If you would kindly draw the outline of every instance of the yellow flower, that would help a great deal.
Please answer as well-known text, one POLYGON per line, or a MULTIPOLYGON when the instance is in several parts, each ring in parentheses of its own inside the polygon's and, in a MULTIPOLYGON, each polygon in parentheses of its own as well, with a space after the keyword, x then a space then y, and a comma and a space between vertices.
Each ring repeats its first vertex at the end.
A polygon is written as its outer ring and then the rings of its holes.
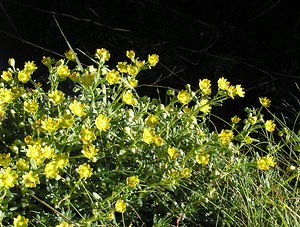
POLYGON ((1 120, 4 118, 6 109, 4 104, 0 102, 0 126, 1 124, 1 120))
POLYGON ((72 114, 64 113, 61 119, 60 126, 63 128, 67 128, 71 127, 74 122, 74 116, 72 114))
POLYGON ((162 146, 164 142, 164 140, 160 137, 162 136, 158 135, 154 137, 154 141, 155 145, 160 146, 162 146))
POLYGON ((1 77, 4 81, 8 82, 8 81, 12 80, 13 76, 11 72, 9 71, 3 71, 1 75, 1 77))
POLYGON ((172 147, 169 147, 167 150, 167 152, 171 159, 175 160, 179 155, 179 153, 177 149, 172 147))
POLYGON ((56 162, 53 161, 49 163, 45 166, 44 170, 46 178, 54 178, 58 177, 59 171, 58 172, 58 167, 56 163, 56 162))
POLYGON ((17 182, 18 174, 13 171, 12 171, 10 167, 9 167, 0 172, 0 187, 3 187, 7 189, 12 188, 14 187, 17 182))
POLYGON ((73 61, 75 58, 76 53, 75 53, 71 50, 69 50, 64 53, 67 59, 73 61))
POLYGON ((160 123, 159 120, 158 116, 154 115, 149 115, 145 120, 145 124, 153 128, 154 127, 160 123))
POLYGON ((140 182, 140 179, 139 181, 138 176, 131 176, 130 178, 129 176, 126 180, 126 184, 131 187, 136 187, 136 184, 137 186, 140 182))
POLYGON ((126 53, 126 56, 132 61, 134 61, 135 56, 135 52, 132 50, 128 51, 127 49, 126 53))
POLYGON ((138 85, 138 80, 135 79, 131 77, 127 77, 129 78, 127 79, 130 86, 134 88, 138 85))
POLYGON ((221 78, 219 78, 218 81, 218 88, 222 90, 228 90, 229 88, 229 86, 230 82, 226 81, 228 80, 223 77, 221 78))
POLYGON ((208 114, 211 110, 212 107, 208 104, 209 100, 207 99, 203 99, 200 101, 200 105, 199 103, 200 107, 199 110, 205 114, 208 114))
POLYGON ((41 61, 44 65, 49 66, 51 65, 51 59, 52 58, 48 57, 43 56, 43 59, 41 61))
POLYGON ((265 123, 265 129, 269 132, 273 132, 275 130, 276 126, 276 125, 273 120, 267 120, 265 123))
POLYGON ((192 99, 191 95, 189 94, 188 90, 183 90, 179 92, 177 96, 178 99, 181 103, 185 105, 189 103, 192 99))
POLYGON ((236 88, 233 86, 229 86, 229 89, 228 87, 227 92, 228 96, 232 98, 233 100, 234 98, 235 93, 236 95, 236 88))
POLYGON ((225 131, 224 128, 218 136, 221 141, 222 144, 227 144, 233 139, 234 135, 232 131, 227 129, 225 131))
POLYGON ((277 163, 273 161, 274 157, 272 156, 267 155, 267 156, 262 157, 257 160, 257 165, 260 170, 267 170, 271 167, 269 166, 274 167, 276 164, 277 163))
POLYGON ((106 74, 106 79, 110 85, 112 85, 118 83, 120 79, 120 75, 118 71, 114 70, 112 70, 106 74))
POLYGON ((10 156, 10 153, 5 154, 1 154, 0 152, 0 166, 8 166, 10 163, 12 159, 10 156))
POLYGON ((256 124, 257 120, 257 116, 253 116, 252 115, 248 116, 248 117, 247 121, 252 125, 256 124))
POLYGON ((79 102, 76 100, 74 100, 69 106, 69 108, 74 115, 81 117, 85 115, 86 115, 85 110, 84 112, 85 106, 85 105, 80 102, 79 102))
POLYGON ((246 135, 244 139, 245 143, 250 144, 252 143, 253 139, 249 136, 247 134, 247 137, 246 135))
POLYGON ((206 95, 210 95, 211 93, 211 81, 207 79, 202 79, 204 80, 199 80, 199 87, 203 94, 206 95))
POLYGON ((21 71, 19 71, 18 74, 18 80, 23 83, 27 83, 31 78, 31 74, 23 70, 21 71))
POLYGON ((29 219, 26 218, 20 215, 18 215, 16 219, 15 217, 13 223, 14 227, 27 227, 28 225, 29 219))
POLYGON ((48 94, 49 100, 51 102, 56 105, 62 103, 65 97, 65 95, 62 91, 56 90, 52 91, 52 92, 48 94))
POLYGON ((56 131, 59 127, 60 121, 58 119, 54 119, 54 118, 49 117, 47 118, 46 119, 41 121, 41 125, 42 129, 46 130, 44 131, 52 132, 56 131))
POLYGON ((91 130, 87 128, 82 128, 80 132, 81 139, 84 144, 89 144, 94 140, 95 140, 96 137, 94 132, 91 130))
POLYGON ((240 97, 244 97, 245 96, 245 92, 244 92, 242 87, 240 86, 242 85, 236 85, 235 90, 236 90, 236 94, 240 97))
POLYGON ((159 56, 155 54, 151 54, 153 55, 148 55, 148 62, 150 66, 154 66, 158 63, 159 59, 159 56))
POLYGON ((45 158, 44 158, 42 149, 41 144, 36 143, 36 144, 31 145, 27 145, 26 154, 26 156, 30 158, 34 161, 37 166, 41 165, 44 162, 45 158))
POLYGON ((10 103, 14 98, 13 91, 12 93, 11 89, 4 88, 0 88, 0 103, 10 103))
POLYGON ((136 104, 137 101, 134 97, 131 91, 127 91, 123 94, 122 98, 123 102, 127 104, 128 105, 132 105, 136 104))
POLYGON ((110 55, 109 51, 104 48, 100 48, 102 49, 98 49, 97 48, 95 57, 99 59, 100 61, 100 62, 104 63, 104 62, 109 60, 110 56, 110 55))
POLYGON ((54 226, 57 227, 74 227, 74 225, 72 224, 68 224, 67 222, 64 222, 60 223, 61 224, 54 226))
POLYGON ((181 173, 181 175, 185 178, 190 178, 191 177, 192 169, 186 168, 184 168, 181 173))
POLYGON ((31 113, 35 113, 38 109, 39 105, 37 101, 34 99, 29 101, 24 101, 24 110, 27 112, 31 113))
POLYGON ((29 166, 25 159, 20 158, 16 163, 17 170, 20 171, 24 171, 29 169, 29 166))
POLYGON ((143 138, 144 142, 148 144, 153 143, 155 138, 154 135, 155 132, 149 129, 145 128, 143 131, 143 138))
POLYGON ((57 74, 62 77, 65 78, 69 76, 70 75, 70 71, 67 65, 62 65, 58 66, 57 70, 57 74))
POLYGON ((117 67, 118 71, 122 73, 127 73, 127 62, 118 62, 117 67))
POLYGON ((115 211, 120 213, 124 213, 126 210, 126 205, 124 201, 122 200, 117 200, 117 202, 115 204, 115 211))
POLYGON ((68 157, 66 153, 62 153, 58 155, 54 158, 54 161, 58 169, 62 169, 68 165, 69 161, 68 157))
POLYGON ((101 131, 106 131, 110 129, 110 121, 111 119, 101 114, 99 114, 96 119, 95 122, 97 128, 101 131))
POLYGON ((30 74, 32 74, 37 68, 34 62, 34 61, 29 61, 25 63, 24 67, 24 71, 30 74))
POLYGON ((206 164, 208 164, 210 155, 204 152, 201 152, 196 155, 196 160, 198 164, 208 165, 206 164))
POLYGON ((239 123, 241 119, 237 116, 236 115, 232 117, 231 120, 232 123, 235 124, 239 123))
POLYGON ((270 107, 271 103, 271 101, 266 97, 260 97, 259 100, 262 106, 266 107, 270 107))
POLYGON ((95 159, 96 161, 95 157, 99 150, 96 148, 95 147, 95 146, 91 144, 92 145, 83 145, 82 154, 87 158, 94 161, 95 159))
POLYGON ((91 168, 89 164, 85 163, 81 165, 76 169, 76 170, 79 175, 80 179, 86 179, 90 177, 91 177, 93 169, 91 168))
POLYGON ((33 188, 37 186, 35 185, 41 183, 39 182, 39 178, 37 174, 33 174, 33 172, 31 169, 30 171, 22 176, 23 180, 24 181, 22 181, 25 186, 25 187, 29 188, 33 188))
POLYGON ((137 66, 131 65, 127 65, 127 73, 131 76, 135 77, 139 72, 139 70, 137 66))

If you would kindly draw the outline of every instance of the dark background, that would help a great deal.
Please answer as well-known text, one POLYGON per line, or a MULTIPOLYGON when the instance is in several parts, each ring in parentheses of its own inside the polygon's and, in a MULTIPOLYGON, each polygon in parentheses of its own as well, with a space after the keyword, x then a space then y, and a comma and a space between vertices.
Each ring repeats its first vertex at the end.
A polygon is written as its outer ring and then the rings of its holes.
MULTIPOLYGON (((0 0, 0 69, 6 69, 8 57, 14 57, 17 61, 17 66, 22 69, 24 61, 33 60, 39 63, 43 56, 49 56, 59 58, 68 48, 53 17, 55 16, 64 33, 74 49, 78 48, 87 54, 92 56, 97 48, 103 47, 111 51, 112 58, 110 62, 112 67, 119 61, 125 60, 125 50, 134 49, 139 57, 146 58, 148 54, 157 53, 160 57, 160 64, 152 70, 143 72, 139 77, 141 86, 139 93, 157 97, 157 89, 163 97, 166 87, 182 89, 187 82, 197 89, 199 78, 210 78, 215 85, 218 78, 223 76, 227 78, 234 84, 242 84, 246 89, 246 96, 243 100, 239 99, 224 106, 222 110, 225 117, 228 112, 231 116, 242 111, 245 106, 259 106, 258 97, 263 96, 269 97, 273 104, 272 110, 279 116, 282 112, 287 116, 287 120, 293 122, 299 111, 299 91, 296 86, 300 77, 300 8, 296 1, 286 0, 254 0, 250 1, 232 0, 183 0, 120 0, 104 1, 88 0, 84 1, 68 0, 47 1, 31 0, 0 0)), ((79 53, 79 58, 83 63, 91 64, 88 58, 79 53)))

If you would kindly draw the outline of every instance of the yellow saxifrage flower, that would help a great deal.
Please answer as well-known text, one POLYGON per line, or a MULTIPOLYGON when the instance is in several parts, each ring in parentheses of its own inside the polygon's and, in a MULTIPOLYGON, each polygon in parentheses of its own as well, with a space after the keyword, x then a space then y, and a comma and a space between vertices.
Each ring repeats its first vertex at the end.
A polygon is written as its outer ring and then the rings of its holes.
POLYGON ((160 146, 162 146, 164 142, 164 141, 161 137, 160 135, 156 135, 154 138, 154 141, 155 145, 160 146))
POLYGON ((271 101, 266 97, 260 97, 259 99, 259 103, 260 102, 262 106, 266 107, 270 107, 271 103, 271 101))
POLYGON ((62 77, 65 78, 69 76, 70 75, 70 71, 67 65, 62 65, 58 66, 57 70, 57 74, 62 77))
POLYGON ((145 128, 143 131, 143 139, 145 143, 149 144, 153 143, 155 138, 154 135, 155 137, 154 133, 156 133, 150 129, 145 128))
POLYGON ((11 72, 9 71, 3 71, 1 75, 1 77, 4 81, 8 82, 8 81, 12 80, 13 76, 11 72))
POLYGON ((31 78, 31 74, 23 70, 21 71, 19 71, 18 74, 18 80, 23 83, 27 83, 31 78))
POLYGON ((56 105, 62 103, 65 97, 65 95, 62 91, 56 90, 52 91, 52 92, 48 94, 49 100, 51 102, 56 105))
POLYGON ((49 117, 45 119, 46 120, 41 121, 41 125, 42 129, 44 129, 46 131, 50 132, 50 133, 55 131, 59 128, 60 122, 58 119, 54 119, 54 118, 49 117))
POLYGON ((24 67, 24 71, 30 73, 28 74, 32 74, 37 68, 34 62, 34 61, 29 61, 25 63, 24 67))
POLYGON ((240 86, 242 85, 236 85, 235 90, 236 90, 236 94, 240 97, 244 97, 245 95, 244 89, 240 86))
POLYGON ((265 129, 269 132, 273 132, 275 130, 276 126, 276 125, 273 120, 267 120, 265 123, 265 129))
POLYGON ((211 111, 212 107, 208 104, 209 100, 207 99, 203 99, 200 101, 200 105, 199 103, 200 107, 199 110, 205 114, 207 114, 211 111))
POLYGON ((18 174, 13 171, 12 171, 10 167, 9 167, 4 170, 2 169, 0 173, 0 188, 3 187, 7 189, 12 188, 14 187, 17 182, 18 174))
POLYGON ((0 103, 10 103, 14 98, 13 91, 12 93, 11 89, 4 88, 0 88, 0 103))
POLYGON ((179 156, 179 153, 177 149, 172 147, 169 147, 167 150, 167 152, 171 159, 174 160, 179 156))
POLYGON ((192 99, 192 98, 189 92, 187 91, 189 90, 183 90, 179 92, 177 96, 178 100, 183 104, 185 105, 189 103, 192 99))
POLYGON ((93 145, 92 144, 90 145, 83 145, 83 147, 81 153, 87 158, 93 161, 96 160, 95 157, 97 154, 99 150, 93 145))
POLYGON ((124 201, 122 200, 117 200, 117 202, 115 204, 115 211, 120 213, 124 213, 126 210, 126 205, 124 201))
POLYGON ((85 163, 81 165, 76 169, 76 171, 79 175, 80 179, 86 179, 90 177, 91 177, 93 169, 91 168, 89 164, 85 163))
POLYGON ((12 159, 10 156, 11 156, 10 153, 5 154, 1 154, 0 152, 0 166, 4 166, 4 167, 9 165, 12 159))
POLYGON ((192 169, 186 168, 184 168, 181 173, 181 175, 185 178, 190 178, 192 173, 192 169))
POLYGON ((209 163, 209 159, 210 155, 204 152, 201 152, 196 155, 196 160, 198 164, 208 165, 207 164, 209 163))
POLYGON ((229 88, 230 82, 226 81, 228 80, 223 77, 221 78, 219 78, 217 84, 218 82, 218 88, 222 90, 228 90, 229 88))
POLYGON ((29 169, 29 165, 26 161, 25 159, 20 158, 16 163, 17 170, 20 171, 24 171, 29 169))
POLYGON ((104 62, 109 60, 110 56, 110 55, 109 51, 104 48, 100 48, 102 49, 97 49, 96 52, 96 58, 97 58, 101 61, 99 62, 104 62))
POLYGON ((257 160, 257 165, 260 170, 267 170, 271 167, 269 166, 274 167, 276 164, 277 163, 273 161, 274 157, 272 156, 267 155, 267 156, 262 157, 257 160))
POLYGON ((106 79, 110 85, 112 85, 118 83, 120 79, 120 75, 119 71, 113 70, 112 70, 106 74, 106 79))
POLYGON ((59 173, 57 164, 55 164, 57 163, 53 161, 49 163, 45 166, 44 170, 46 178, 50 178, 49 179, 58 177, 59 173))
POLYGON ((61 118, 60 126, 63 128, 67 128, 71 127, 74 122, 74 116, 72 114, 64 113, 62 117, 61 118))
POLYGON ((122 99, 122 101, 128 105, 132 105, 136 104, 137 101, 134 97, 131 91, 127 91, 123 94, 122 99))
POLYGON ((239 123, 241 119, 237 116, 236 115, 232 117, 231 120, 232 123, 235 124, 239 123))
POLYGON ((218 136, 222 144, 227 144, 233 139, 234 135, 232 131, 227 129, 225 131, 224 128, 218 136))
POLYGON ((27 112, 31 113, 35 113, 38 109, 39 105, 37 101, 34 99, 32 100, 26 101, 25 100, 23 104, 24 106, 24 110, 27 112))
POLYGON ((127 73, 127 62, 118 62, 117 67, 118 71, 122 73, 127 73))
POLYGON ((90 144, 94 139, 95 141, 96 137, 94 131, 91 130, 87 128, 82 128, 80 132, 80 136, 83 143, 86 144, 90 144))
POLYGON ((199 80, 199 87, 201 91, 204 95, 210 95, 211 93, 211 81, 207 79, 202 79, 204 80, 199 80))
POLYGON ((140 179, 139 181, 138 176, 130 176, 132 177, 128 177, 126 180, 126 185, 127 185, 134 188, 135 187, 140 183, 140 179))
POLYGON ((135 52, 132 50, 127 50, 126 52, 126 56, 132 61, 134 62, 135 56, 135 52))
POLYGON ((110 129, 110 121, 111 119, 101 114, 99 114, 96 119, 95 122, 96 127, 101 131, 106 131, 110 129))
POLYGON ((155 54, 151 54, 153 55, 148 55, 148 61, 150 66, 154 66, 158 63, 159 59, 159 56, 155 54))
POLYGON ((23 180, 22 182, 25 186, 25 187, 29 188, 33 188, 35 187, 37 186, 35 185, 40 183, 39 178, 37 174, 33 174, 33 172, 31 169, 30 171, 22 176, 23 180))
POLYGON ((66 222, 63 222, 59 224, 54 227, 74 227, 74 225, 72 224, 70 224, 66 222))
POLYGON ((86 115, 85 110, 84 112, 85 106, 83 103, 79 102, 76 100, 75 100, 69 105, 69 109, 71 110, 71 113, 77 116, 81 117, 85 115, 86 115))
POLYGON ((67 59, 72 61, 76 59, 75 58, 76 53, 75 53, 71 50, 69 50, 64 53, 67 59))
POLYGON ((20 215, 18 215, 16 219, 15 217, 13 223, 14 227, 27 227, 28 225, 29 219, 26 218, 20 215))
POLYGON ((153 128, 154 127, 160 123, 159 120, 158 116, 154 115, 149 115, 145 120, 145 124, 153 128))

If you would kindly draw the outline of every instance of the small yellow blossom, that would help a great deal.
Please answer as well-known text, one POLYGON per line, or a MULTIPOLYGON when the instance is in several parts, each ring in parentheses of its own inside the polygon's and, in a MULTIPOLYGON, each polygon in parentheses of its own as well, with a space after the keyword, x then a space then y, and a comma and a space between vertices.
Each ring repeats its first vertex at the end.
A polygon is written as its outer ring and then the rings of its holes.
POLYGON ((211 93, 211 81, 207 79, 202 79, 204 80, 199 80, 199 87, 201 91, 204 95, 210 95, 211 93))
POLYGON ((139 72, 139 70, 137 66, 133 65, 127 65, 127 73, 131 76, 135 77, 139 72))
POLYGON ((58 177, 58 175, 59 173, 57 164, 53 161, 51 162, 50 162, 45 166, 44 170, 46 178, 54 178, 58 177))
POLYGON ((71 50, 69 50, 64 53, 67 59, 72 61, 76 59, 75 58, 76 53, 75 53, 71 50))
POLYGON ((174 160, 179 156, 179 153, 177 149, 172 147, 169 147, 167 150, 167 152, 171 159, 174 160))
POLYGON ((218 88, 222 90, 228 90, 229 88, 230 82, 226 81, 228 80, 223 77, 221 78, 219 78, 217 84, 218 82, 218 88))
POLYGON ((192 173, 192 169, 186 168, 184 168, 181 173, 181 175, 185 178, 190 178, 192 173))
POLYGON ((1 154, 0 152, 0 166, 4 166, 4 167, 9 165, 12 159, 10 156, 11 156, 10 153, 4 154, 5 153, 1 154))
POLYGON ((246 135, 244 139, 245 143, 250 144, 254 141, 253 140, 248 134, 247 137, 246 135))
POLYGON ((18 174, 13 171, 12 171, 10 167, 5 168, 7 169, 1 171, 0 174, 0 187, 3 187, 7 189, 12 188, 14 187, 17 182, 18 174))
POLYGON ((199 110, 205 114, 206 114, 210 113, 212 107, 208 104, 209 100, 207 99, 203 99, 200 101, 200 105, 199 103, 200 107, 199 110))
POLYGON ((54 162, 55 162, 58 169, 62 169, 68 165, 69 161, 68 155, 66 153, 62 153, 58 155, 54 158, 54 162))
POLYGON ((235 90, 236 90, 236 94, 240 97, 244 97, 245 95, 244 89, 240 86, 242 85, 236 85, 235 90))
POLYGON ((270 107, 271 103, 271 101, 266 97, 260 97, 259 99, 259 103, 260 102, 262 106, 266 107, 270 107))
POLYGON ((150 66, 154 66, 158 63, 159 59, 159 56, 155 54, 151 54, 153 55, 148 55, 148 61, 150 66))
POLYGON ((134 61, 135 57, 135 52, 132 50, 127 50, 126 52, 126 56, 132 61, 134 61))
POLYGON ((101 114, 99 114, 96 119, 95 122, 96 127, 101 131, 106 131, 110 129, 110 121, 111 119, 101 114))
POLYGON ((183 104, 185 105, 189 103, 192 99, 192 98, 189 92, 187 91, 189 90, 183 90, 179 92, 177 96, 178 100, 183 104))
POLYGON ((274 157, 272 156, 267 155, 267 156, 262 157, 257 160, 257 165, 260 170, 267 170, 271 167, 269 166, 274 167, 276 164, 277 163, 273 161, 274 157))
POLYGON ((234 135, 232 131, 227 129, 225 131, 224 128, 218 136, 222 144, 227 144, 233 139, 234 135))
POLYGON ((153 128, 154 127, 160 123, 159 121, 159 117, 155 115, 149 115, 145 120, 145 124, 153 128))
POLYGON ((122 200, 117 200, 117 202, 115 204, 115 211, 120 213, 124 213, 126 210, 126 205, 124 201, 122 200))
POLYGON ((120 75, 119 72, 120 71, 112 70, 106 74, 106 79, 110 85, 112 85, 118 83, 120 79, 120 75))
POLYGON ((1 120, 4 118, 6 109, 4 104, 0 102, 0 126, 1 124, 1 120))
POLYGON ((85 115, 86 115, 85 110, 84 112, 85 108, 85 105, 82 103, 76 100, 74 100, 69 106, 69 108, 74 115, 81 117, 85 115))
POLYGON ((149 144, 153 143, 155 138, 154 135, 155 132, 150 129, 145 128, 143 131, 143 139, 145 143, 149 144))
POLYGON ((57 70, 57 74, 62 77, 65 78, 69 76, 70 75, 70 71, 67 65, 62 65, 58 66, 57 70))
POLYGON ((134 78, 130 77, 127 78, 129 79, 127 79, 130 86, 134 88, 137 87, 138 83, 138 80, 134 78))
POLYGON ((93 145, 92 144, 90 145, 83 145, 82 151, 81 151, 84 156, 89 159, 94 161, 95 159, 96 161, 95 157, 99 150, 93 145))
POLYGON ((25 159, 20 158, 16 163, 17 170, 20 171, 24 171, 29 169, 29 165, 26 161, 25 159))
POLYGON ((25 111, 31 113, 35 113, 38 109, 39 105, 37 101, 34 99, 32 100, 26 101, 25 100, 23 104, 24 108, 25 111))
POLYGON ((265 123, 265 129, 269 132, 273 132, 275 130, 276 126, 276 125, 273 120, 267 120, 265 123))
POLYGON ((59 128, 60 122, 58 119, 54 119, 54 118, 49 117, 47 118, 46 119, 41 121, 41 125, 42 129, 44 129, 46 131, 50 132, 50 133, 55 131, 59 128))
POLYGON ((134 97, 131 91, 129 91, 131 90, 127 91, 123 94, 122 98, 123 102, 127 104, 128 105, 132 105, 136 104, 137 101, 134 97))
POLYGON ((118 62, 117 67, 118 71, 122 73, 127 73, 127 62, 118 62))
POLYGON ((3 71, 1 75, 1 77, 4 81, 8 82, 8 81, 12 80, 13 76, 11 72, 9 71, 3 71))
POLYGON ((59 224, 54 227, 74 227, 74 225, 72 224, 70 224, 66 222, 63 222, 59 224))
POLYGON ((109 51, 104 48, 100 48, 102 49, 98 49, 97 48, 95 57, 99 59, 100 61, 100 62, 104 63, 104 62, 109 60, 110 56, 110 55, 109 51))
POLYGON ((68 113, 64 113, 61 119, 60 126, 63 128, 67 128, 71 127, 74 122, 74 117, 73 115, 68 113))
POLYGON ((27 83, 31 78, 31 74, 23 70, 21 71, 19 71, 18 74, 18 80, 23 83, 27 83))
POLYGON ((65 95, 62 91, 56 90, 52 91, 52 92, 48 94, 49 100, 51 102, 56 105, 62 103, 65 97, 65 95))
POLYGON ((164 141, 161 137, 160 135, 157 135, 153 138, 154 140, 155 145, 160 146, 162 146, 164 142, 164 141))
POLYGON ((241 119, 237 116, 236 115, 232 117, 231 120, 232 123, 235 124, 239 123, 241 119))
POLYGON ((43 155, 43 152, 41 144, 36 143, 36 144, 31 145, 27 145, 26 154, 26 156, 30 158, 34 161, 37 166, 41 165, 44 162, 45 158, 43 155))
POLYGON ((36 185, 40 183, 39 178, 37 174, 33 174, 33 172, 31 169, 30 171, 22 176, 23 180, 22 182, 25 186, 25 187, 29 188, 33 188, 37 186, 36 185))
POLYGON ((96 139, 96 137, 94 131, 93 131, 88 128, 82 128, 80 132, 80 136, 83 143, 86 144, 90 144, 92 141, 96 139))
POLYGON ((50 57, 46 57, 44 55, 41 61, 44 65, 49 66, 51 65, 51 58, 50 57))
POLYGON ((209 159, 210 155, 204 152, 201 152, 196 155, 196 160, 198 164, 208 165, 207 164, 209 163, 209 159))
POLYGON ((4 88, 0 88, 0 103, 10 103, 14 98, 13 91, 12 93, 11 89, 4 88))
POLYGON ((140 179, 139 181, 138 176, 130 176, 132 177, 128 177, 126 180, 126 185, 130 186, 131 187, 136 187, 136 184, 137 186, 140 182, 140 179))
POLYGON ((32 74, 37 68, 34 62, 34 61, 29 61, 25 63, 24 67, 24 71, 30 74, 32 74))
POLYGON ((247 121, 252 125, 256 124, 257 122, 257 116, 255 116, 249 115, 247 121))
POLYGON ((85 163, 81 165, 76 169, 76 170, 79 175, 80 179, 86 179, 90 177, 91 177, 93 169, 91 168, 89 164, 85 163))
POLYGON ((16 219, 15 217, 13 223, 14 227, 27 227, 28 225, 29 219, 26 218, 20 215, 18 215, 16 219))

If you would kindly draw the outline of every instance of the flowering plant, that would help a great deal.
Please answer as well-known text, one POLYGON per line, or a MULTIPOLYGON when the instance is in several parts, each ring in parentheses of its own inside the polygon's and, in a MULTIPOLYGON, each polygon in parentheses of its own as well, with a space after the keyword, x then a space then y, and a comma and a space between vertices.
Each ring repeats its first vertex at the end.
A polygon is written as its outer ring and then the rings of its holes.
MULTIPOLYGON (((138 75, 144 70, 154 67, 160 59, 156 54, 149 55, 147 60, 139 60, 133 51, 126 51, 129 61, 119 62, 113 70, 107 64, 111 54, 104 48, 96 50, 95 57, 91 59, 93 65, 82 67, 73 51, 65 52, 65 59, 55 60, 49 57, 43 57, 42 62, 48 69, 49 74, 47 84, 42 84, 32 78, 38 66, 33 62, 26 62, 23 69, 16 68, 14 59, 9 59, 9 69, 2 72, 0 87, 0 226, 147 226, 169 226, 173 224, 177 226, 189 226, 201 223, 212 224, 242 225, 254 223, 251 210, 260 208, 263 215, 269 215, 274 217, 264 223, 283 223, 283 216, 274 213, 286 214, 286 209, 275 205, 274 201, 284 192, 288 198, 295 194, 289 182, 298 177, 297 162, 293 161, 296 156, 295 152, 299 147, 299 136, 285 126, 274 114, 272 119, 265 120, 262 111, 270 106, 270 100, 264 97, 260 99, 262 106, 258 109, 246 108, 247 116, 242 124, 240 117, 235 116, 222 128, 214 128, 212 107, 222 105, 225 100, 243 97, 245 93, 241 85, 232 85, 223 77, 217 81, 217 88, 214 92, 209 79, 201 79, 195 92, 188 84, 182 91, 170 90, 167 93, 169 99, 167 105, 148 97, 140 97, 135 89, 138 85, 138 75), (67 81, 73 83, 72 92, 64 90, 67 81), (277 142, 273 134, 277 130, 281 133, 277 142), (261 200, 252 197, 253 193, 261 193, 261 200), (269 207, 275 207, 274 212, 270 212, 269 207), (278 125, 283 126, 282 130, 277 129, 278 125), (291 172, 282 171, 287 167, 291 172), (288 149, 289 155, 283 155, 288 149), (254 203, 253 208, 247 206, 254 203)), ((296 205, 292 200, 285 204, 295 212, 296 205)))

